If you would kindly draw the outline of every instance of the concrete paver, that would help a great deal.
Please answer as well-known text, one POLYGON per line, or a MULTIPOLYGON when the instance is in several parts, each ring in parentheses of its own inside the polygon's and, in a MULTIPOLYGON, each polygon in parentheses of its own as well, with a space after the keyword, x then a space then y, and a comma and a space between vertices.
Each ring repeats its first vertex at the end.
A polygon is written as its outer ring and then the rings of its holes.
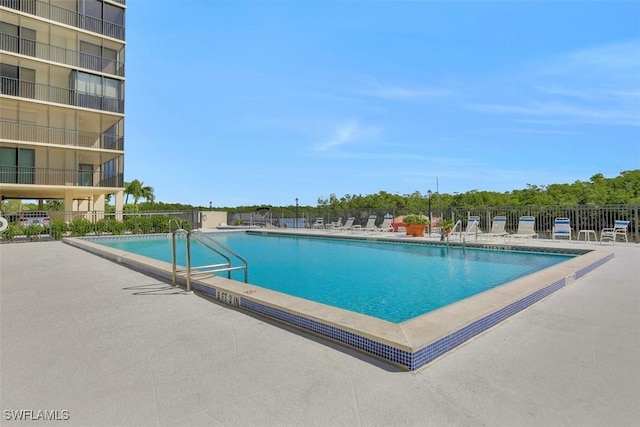
POLYGON ((13 421, 20 411, 54 410, 70 418, 63 425, 96 426, 222 425, 226 426, 287 425, 345 426, 364 425, 470 425, 513 426, 586 425, 631 426, 640 424, 640 245, 592 246, 613 250, 616 258, 569 286, 416 372, 403 372, 381 362, 317 338, 178 290, 160 281, 57 241, 0 245, 0 404, 3 425, 41 425, 42 421, 13 421))

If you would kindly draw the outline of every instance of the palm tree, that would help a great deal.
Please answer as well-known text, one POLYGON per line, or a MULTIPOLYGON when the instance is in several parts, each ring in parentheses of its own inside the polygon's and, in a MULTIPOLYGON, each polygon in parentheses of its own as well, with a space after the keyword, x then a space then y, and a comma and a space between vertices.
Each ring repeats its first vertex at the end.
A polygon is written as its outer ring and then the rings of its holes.
POLYGON ((129 195, 133 196, 135 206, 137 204, 139 199, 143 198, 152 203, 153 203, 155 199, 153 187, 149 186, 144 186, 144 183, 136 179, 132 180, 134 181, 129 182, 125 182, 125 189, 124 191, 126 195, 125 204, 127 204, 129 195))
POLYGON ((130 182, 125 182, 124 189, 126 196, 125 200, 125 204, 127 204, 129 195, 131 195, 134 199, 134 205, 141 196, 142 184, 139 180, 135 179, 130 182))
MULTIPOLYGON (((143 186, 141 189, 141 197, 145 198, 149 203, 153 203, 155 199, 154 192, 154 188, 150 186, 143 186)), ((133 202, 135 203, 134 204, 138 201, 137 200, 133 202)), ((142 182, 141 185, 143 184, 142 182)))

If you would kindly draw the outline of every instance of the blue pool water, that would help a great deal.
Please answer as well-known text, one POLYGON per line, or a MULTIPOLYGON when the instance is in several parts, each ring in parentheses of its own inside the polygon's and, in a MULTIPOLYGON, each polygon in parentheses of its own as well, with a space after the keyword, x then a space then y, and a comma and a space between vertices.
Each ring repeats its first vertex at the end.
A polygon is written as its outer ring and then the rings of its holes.
MULTIPOLYGON (((399 243, 254 234, 231 233, 214 235, 217 240, 247 259, 249 267, 249 282, 258 286, 397 323, 402 322, 569 259, 573 255, 491 250, 399 243)), ((93 242, 171 263, 171 239, 97 239, 93 242)), ((219 262, 211 252, 196 244, 192 249, 192 266, 205 265, 219 262)), ((184 240, 178 240, 178 264, 186 265, 184 240)), ((236 271, 235 280, 242 280, 242 273, 236 271)))

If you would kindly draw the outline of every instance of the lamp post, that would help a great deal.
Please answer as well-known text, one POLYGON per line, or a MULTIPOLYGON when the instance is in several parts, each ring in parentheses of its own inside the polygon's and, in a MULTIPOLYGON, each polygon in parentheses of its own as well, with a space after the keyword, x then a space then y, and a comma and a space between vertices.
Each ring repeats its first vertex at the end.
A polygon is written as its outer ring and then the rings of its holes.
POLYGON ((298 226, 298 204, 299 200, 297 197, 295 200, 296 205, 295 212, 295 227, 297 230, 298 226))
POLYGON ((431 226, 432 216, 431 197, 433 193, 431 193, 433 192, 429 189, 427 193, 428 197, 428 201, 429 219, 429 231, 428 229, 429 236, 431 235, 432 225, 431 226))

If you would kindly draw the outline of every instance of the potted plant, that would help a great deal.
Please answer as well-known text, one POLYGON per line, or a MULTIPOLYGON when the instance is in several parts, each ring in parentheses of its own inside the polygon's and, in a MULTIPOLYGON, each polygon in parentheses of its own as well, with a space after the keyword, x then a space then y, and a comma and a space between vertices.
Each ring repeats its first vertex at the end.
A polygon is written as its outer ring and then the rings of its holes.
POLYGON ((404 217, 403 221, 406 225, 406 234, 415 237, 420 237, 424 236, 425 227, 430 223, 429 219, 421 215, 409 215, 404 217))
POLYGON ((454 225, 453 221, 449 219, 440 219, 442 220, 438 221, 437 226, 440 227, 441 231, 441 240, 444 240, 444 238, 449 236, 454 225))

